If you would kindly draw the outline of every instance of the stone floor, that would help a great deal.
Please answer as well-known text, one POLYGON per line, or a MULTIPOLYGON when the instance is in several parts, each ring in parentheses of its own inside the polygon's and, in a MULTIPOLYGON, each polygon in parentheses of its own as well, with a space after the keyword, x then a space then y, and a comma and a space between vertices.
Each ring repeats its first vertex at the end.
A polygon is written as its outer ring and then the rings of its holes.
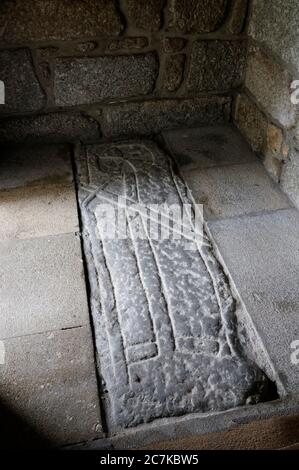
MULTIPOLYGON (((101 435, 99 405, 90 322, 84 277, 80 238, 78 234, 78 215, 69 148, 64 146, 41 146, 37 147, 6 149, 0 161, 0 221, 0 340, 2 353, 0 359, 0 387, 1 421, 4 426, 6 439, 10 421, 14 415, 26 423, 26 430, 19 439, 21 446, 29 428, 33 441, 42 439, 50 444, 59 445, 95 438, 101 435)), ((17 431, 13 429, 9 438, 13 441, 17 431)))
MULTIPOLYGON (((0 163, 0 394, 2 419, 14 415, 23 420, 33 436, 57 446, 92 441, 92 447, 145 445, 157 439, 218 430, 235 422, 270 413, 291 413, 293 408, 286 402, 299 396, 299 366, 291 362, 292 342, 299 339, 299 243, 298 236, 299 214, 270 178, 236 130, 226 126, 166 132, 161 138, 167 153, 149 141, 78 147, 76 154, 77 179, 82 236, 81 241, 70 147, 58 145, 6 149, 0 163), (103 237, 102 206, 108 203, 116 204, 118 195, 126 195, 131 204, 194 203, 203 204, 206 223, 203 243, 194 243, 194 213, 187 213, 186 220, 188 239, 152 240, 148 235, 143 214, 126 209, 126 222, 130 235, 128 239, 110 240, 103 237), (276 397, 269 379, 276 383, 281 399, 277 404, 251 404, 276 397), (81 242, 82 240, 87 271, 85 276, 81 242), (146 237, 137 238, 141 231, 146 237)), ((158 229, 159 223, 154 220, 153 227, 158 229)))

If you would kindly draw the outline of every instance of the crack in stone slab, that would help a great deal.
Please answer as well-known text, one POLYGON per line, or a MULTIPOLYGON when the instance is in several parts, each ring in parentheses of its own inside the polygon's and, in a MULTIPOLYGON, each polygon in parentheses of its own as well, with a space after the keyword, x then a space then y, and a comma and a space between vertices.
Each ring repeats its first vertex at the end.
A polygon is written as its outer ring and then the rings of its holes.
MULTIPOLYGON (((114 144, 89 145, 78 151, 76 157, 79 198, 83 228, 84 249, 89 275, 91 303, 100 373, 108 393, 104 402, 109 430, 114 432, 159 418, 175 416, 196 412, 219 411, 262 400, 269 381, 258 367, 244 356, 239 345, 235 312, 235 301, 224 273, 205 234, 203 244, 197 244, 194 250, 186 250, 186 240, 173 238, 158 239, 151 237, 142 211, 133 214, 127 209, 125 213, 125 222, 130 237, 111 239, 104 236, 101 225, 102 206, 109 201, 116 205, 118 196, 146 207, 153 204, 179 205, 184 210, 183 204, 191 204, 185 184, 173 171, 171 161, 152 141, 130 141, 114 144)), ((194 213, 190 212, 186 219, 192 234, 194 227, 194 213)), ((157 232, 161 228, 158 217, 152 224, 157 232)))

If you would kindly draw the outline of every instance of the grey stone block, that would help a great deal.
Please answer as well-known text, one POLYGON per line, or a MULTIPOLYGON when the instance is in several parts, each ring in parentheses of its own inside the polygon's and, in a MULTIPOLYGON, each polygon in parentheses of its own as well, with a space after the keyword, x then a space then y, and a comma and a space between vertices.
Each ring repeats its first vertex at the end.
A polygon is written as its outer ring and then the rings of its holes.
MULTIPOLYGON (((87 441, 101 436, 101 427, 96 377, 93 356, 92 337, 88 326, 69 330, 45 333, 6 340, 3 343, 5 351, 5 362, 0 368, 1 406, 3 401, 8 408, 34 431, 40 440, 44 438, 45 444, 57 446, 87 441)), ((24 434, 20 440, 20 446, 27 440, 28 446, 34 447, 35 441, 30 442, 30 436, 24 434)), ((20 434, 20 430, 16 429, 14 438, 20 434)), ((8 444, 13 445, 13 441, 8 444)))
POLYGON ((40 115, 27 117, 6 119, 1 122, 0 131, 0 142, 11 142, 16 143, 20 142, 39 143, 54 143, 80 141, 86 142, 99 139, 101 136, 99 125, 95 120, 88 116, 75 113, 50 113, 40 115))
POLYGON ((299 209, 299 152, 294 150, 291 154, 289 159, 284 165, 281 177, 281 185, 283 190, 290 198, 299 209))
POLYGON ((124 6, 126 14, 127 19, 130 27, 148 31, 158 31, 162 25, 163 19, 163 8, 165 5, 165 0, 148 0, 145 2, 140 2, 140 0, 124 0, 124 6))
POLYGON ((299 213, 294 209, 289 209, 248 217, 243 217, 221 221, 210 222, 209 227, 228 271, 246 307, 248 314, 270 357, 278 376, 286 388, 287 392, 298 396, 299 386, 299 365, 292 362, 291 354, 295 352, 292 343, 299 340, 299 325, 298 321, 299 305, 299 294, 298 290, 299 278, 298 270, 299 262, 299 213))
POLYGON ((256 163, 251 163, 217 167, 197 170, 189 170, 182 171, 182 175, 196 202, 204 205, 204 211, 205 217, 209 219, 218 218, 225 218, 263 211, 291 207, 287 198, 269 176, 261 163, 257 161, 256 163))
POLYGON ((138 95, 146 95, 153 91, 158 74, 159 67, 157 56, 153 53, 126 56, 101 57, 93 58, 69 59, 60 59, 56 61, 54 76, 54 87, 55 103, 59 106, 68 106, 98 102, 107 99, 131 97, 138 95))
POLYGON ((247 63, 245 85, 267 112, 283 126, 292 127, 296 121, 296 106, 291 103, 291 86, 292 79, 289 73, 259 50, 254 50, 249 56, 247 63))
POLYGON ((187 87, 190 92, 209 91, 226 91, 239 86, 242 83, 245 70, 246 52, 246 43, 243 41, 220 41, 198 41, 194 42, 191 53, 190 66, 187 78, 187 87))
POLYGON ((3 155, 0 161, 0 191, 12 188, 33 185, 35 186, 51 184, 70 184, 73 180, 73 175, 70 157, 70 150, 68 146, 62 145, 40 145, 38 146, 15 146, 3 148, 3 155))
POLYGON ((169 3, 169 19, 168 28, 172 31, 187 33, 207 33, 212 32, 218 29, 224 21, 226 14, 227 0, 201 0, 200 2, 197 0, 189 0, 188 2, 177 0, 171 0, 169 3))
POLYGON ((217 125, 183 129, 163 132, 163 136, 167 143, 168 147, 175 159, 178 166, 182 171, 217 166, 252 162, 257 160, 247 143, 237 130, 229 124, 225 125, 217 125))
POLYGON ((38 111, 44 106, 46 101, 44 93, 35 74, 29 52, 27 49, 16 49, 12 50, 4 50, 0 51, 0 76, 5 85, 5 104, 0 106, 0 114, 23 112, 38 111))
POLYGON ((184 74, 185 56, 184 54, 175 54, 177 55, 166 56, 165 61, 163 79, 163 87, 166 91, 173 92, 179 89, 183 79, 184 74))
POLYGON ((183 126, 192 126, 210 123, 226 122, 229 119, 231 99, 226 97, 221 98, 217 97, 206 98, 182 99, 147 101, 143 103, 118 104, 105 107, 103 111, 102 124, 102 130, 104 135, 108 137, 114 136, 133 135, 148 135, 158 133, 163 130, 172 129, 183 126))
POLYGON ((72 185, 43 185, 39 186, 19 188, 7 191, 0 191, 0 240, 24 239, 38 237, 67 233, 78 231, 79 227, 75 189, 72 185))
POLYGON ((84 325, 89 323, 80 240, 73 234, 39 238, 0 243, 0 276, 1 280, 0 295, 0 339, 18 336, 84 325))
POLYGON ((297 0, 284 0, 282 3, 281 0, 253 0, 252 14, 249 25, 249 34, 255 39, 264 43, 277 55, 281 57, 284 61, 288 63, 299 73, 299 59, 298 36, 298 4, 297 0))
POLYGON ((108 392, 104 403, 109 432, 134 427, 142 423, 148 423, 157 418, 177 416, 195 412, 218 411, 262 400, 268 384, 267 379, 253 363, 247 360, 238 343, 238 337, 234 298, 221 267, 215 257, 207 237, 201 238, 194 237, 194 221, 191 214, 184 222, 189 234, 175 237, 171 228, 169 236, 155 237, 154 233, 161 233, 161 227, 154 215, 150 218, 129 209, 131 204, 138 204, 145 210, 156 204, 163 208, 175 205, 182 212, 184 204, 190 204, 185 185, 174 173, 168 157, 151 141, 131 141, 115 144, 88 146, 75 157, 78 166, 79 198, 83 223, 83 237, 91 289, 91 304, 101 373, 108 392), (113 237, 103 233, 103 203, 106 210, 108 204, 117 209, 118 196, 125 198, 128 208, 123 215, 128 226, 127 236, 121 236, 118 224, 113 237), (141 225, 145 236, 139 237, 141 225))
POLYGON ((231 3, 231 9, 228 16, 227 20, 222 30, 223 32, 233 34, 240 34, 243 30, 245 23, 247 13, 248 9, 248 0, 236 0, 231 3))
POLYGON ((103 34, 112 35, 118 34, 122 29, 121 19, 116 6, 117 2, 114 0, 78 0, 74 1, 64 0, 26 0, 27 1, 19 0, 13 2, 5 0, 1 2, 0 9, 0 28, 2 39, 7 42, 13 42, 17 43, 27 41, 66 40, 95 37, 103 34))
POLYGON ((247 95, 243 94, 239 94, 237 98, 235 110, 235 114, 234 118, 237 125, 240 130, 253 149, 255 151, 262 153, 266 145, 268 123, 266 117, 247 95))

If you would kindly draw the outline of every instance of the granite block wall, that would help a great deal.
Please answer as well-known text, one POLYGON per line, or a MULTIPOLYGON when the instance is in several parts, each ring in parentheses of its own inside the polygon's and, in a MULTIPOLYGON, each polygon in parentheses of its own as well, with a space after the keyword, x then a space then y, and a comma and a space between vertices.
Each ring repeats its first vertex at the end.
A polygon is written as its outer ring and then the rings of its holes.
POLYGON ((284 190, 294 203, 299 207, 299 82, 295 84, 299 77, 299 6, 297 0, 252 0, 250 7, 248 34, 249 38, 244 87, 243 92, 238 94, 234 103, 234 118, 237 125, 255 150, 260 154, 265 166, 275 181, 279 182, 284 190))
POLYGON ((174 127, 226 121, 230 118, 232 97, 243 83, 246 60, 247 43, 245 29, 248 7, 247 0, 123 0, 1 0, 0 5, 0 78, 5 84, 6 98, 5 105, 0 106, 0 138, 1 142, 95 140, 121 136, 146 135, 174 127))

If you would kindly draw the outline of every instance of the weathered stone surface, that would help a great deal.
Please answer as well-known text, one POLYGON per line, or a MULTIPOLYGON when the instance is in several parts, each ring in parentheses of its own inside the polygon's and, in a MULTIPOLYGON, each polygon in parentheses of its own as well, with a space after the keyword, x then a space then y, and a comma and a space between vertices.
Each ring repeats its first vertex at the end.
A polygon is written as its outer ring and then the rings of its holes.
POLYGON ((271 359, 275 373, 275 380, 279 379, 288 394, 292 394, 296 397, 299 391, 299 371, 298 364, 292 363, 291 355, 294 350, 291 346, 292 342, 299 339, 299 325, 298 321, 299 301, 298 287, 299 283, 299 242, 298 238, 299 228, 299 215, 296 209, 288 209, 247 217, 233 218, 221 221, 210 222, 209 227, 228 271, 250 315, 254 327, 259 334, 260 340, 271 359))
POLYGON ((69 234, 23 240, 11 241, 4 241, 0 243, 0 255, 1 259, 0 270, 1 283, 0 290, 0 335, 1 339, 85 325, 89 324, 89 316, 86 295, 80 241, 74 234, 69 234))
POLYGON ((148 31, 155 31, 159 30, 162 24, 163 18, 163 8, 165 4, 165 0, 148 0, 145 2, 140 2, 140 0, 124 0, 124 3, 127 19, 130 27, 148 31))
POLYGON ((225 125, 216 125, 182 129, 163 132, 163 136, 171 153, 174 157, 178 166, 182 172, 186 172, 195 170, 199 168, 207 168, 216 166, 229 165, 240 163, 256 162, 256 158, 245 140, 234 126, 227 124, 225 125))
POLYGON ((227 2, 226 0, 191 0, 187 1, 183 0, 170 0, 169 5, 169 21, 168 28, 173 31, 188 33, 192 32, 199 33, 206 33, 214 31, 218 29, 225 19, 227 2))
POLYGON ((278 159, 270 153, 266 154, 264 159, 263 162, 266 169, 274 181, 279 182, 281 176, 283 164, 281 160, 278 159))
POLYGON ((182 83, 184 71, 185 59, 185 54, 177 54, 175 55, 167 56, 165 59, 163 82, 163 88, 170 92, 177 91, 182 83))
POLYGON ((269 153, 279 159, 282 159, 282 153, 283 135, 281 129, 280 129, 276 126, 272 124, 268 124, 267 135, 267 153, 269 153))
POLYGON ((265 144, 267 137, 267 129, 268 125, 267 121, 265 117, 254 103, 244 94, 237 96, 235 112, 235 121, 237 125, 253 149, 258 152, 262 152, 264 150, 265 144))
POLYGON ((292 104, 290 97, 291 93, 291 85, 292 79, 288 72, 286 71, 259 50, 253 50, 248 57, 246 72, 245 85, 256 98, 266 111, 283 126, 291 127, 295 124, 296 116, 296 106, 292 104))
POLYGON ((231 2, 231 10, 225 25, 224 30, 226 33, 235 34, 240 34, 243 30, 247 12, 248 8, 248 0, 236 0, 233 2, 231 2))
POLYGON ((114 40, 109 43, 107 47, 107 51, 113 52, 119 50, 127 50, 142 49, 148 46, 148 39, 145 37, 137 37, 135 38, 129 37, 118 40, 114 40))
POLYGON ((284 0, 282 3, 281 0, 253 0, 252 14, 249 25, 249 34, 256 40, 264 42, 269 48, 286 62, 292 65, 299 74, 299 47, 298 24, 298 4, 297 0, 284 0))
POLYGON ((214 98, 200 98, 194 99, 147 101, 143 103, 136 103, 115 105, 107 107, 103 110, 102 129, 104 135, 108 137, 112 136, 131 135, 149 135, 154 133, 158 133, 162 130, 176 128, 182 126, 192 126, 209 123, 223 122, 229 120, 230 108, 230 98, 214 98))
POLYGON ((0 114, 19 112, 37 111, 43 107, 45 103, 45 97, 34 71, 29 51, 26 49, 17 49, 15 50, 7 50, 0 51, 0 75, 1 79, 5 84, 5 105, 0 105, 0 114))
POLYGON ((183 170, 183 176, 196 202, 204 205, 204 214, 207 219, 226 218, 238 216, 270 210, 275 210, 285 208, 289 208, 290 204, 287 198, 272 181, 261 163, 256 160, 256 162, 250 163, 230 165, 196 170, 183 170))
POLYGON ((72 168, 70 156, 70 149, 64 145, 40 145, 38 146, 10 146, 2 150, 4 154, 0 161, 0 190, 4 190, 19 187, 35 186, 53 184, 62 184, 69 185, 73 180, 72 168))
POLYGON ((105 34, 110 35, 121 33, 122 28, 121 20, 118 13, 115 0, 78 0, 74 1, 64 0, 25 0, 27 1, 19 0, 14 1, 8 0, 3 0, 0 6, 0 29, 3 41, 11 42, 57 40, 67 40, 94 37, 105 34))
MULTIPOLYGON (((141 204, 145 209, 150 204, 175 204, 182 209, 182 203, 190 203, 183 183, 171 170, 170 160, 151 142, 126 142, 126 143, 87 147, 77 158, 79 178, 79 196, 84 228, 83 236, 90 277, 92 310, 101 372, 108 394, 108 399, 105 403, 108 425, 111 430, 126 428, 158 418, 195 412, 218 411, 262 399, 261 393, 267 382, 264 376, 252 362, 248 362, 238 346, 234 299, 221 267, 216 260, 209 242, 201 246, 194 244, 193 250, 186 249, 186 237, 158 239, 150 234, 144 215, 126 210, 124 214, 129 230, 126 238, 107 238, 103 233, 101 209, 109 203, 115 207, 118 195, 126 198, 128 204, 141 204), (145 238, 138 237, 142 225, 145 238)), ((185 222, 194 234, 194 222, 191 215, 185 222)), ((152 219, 152 227, 159 228, 159 224, 152 219)))
POLYGON ((63 59, 56 62, 55 70, 54 85, 55 103, 60 106, 69 106, 88 103, 98 102, 107 99, 131 97, 132 96, 149 94, 153 91, 158 73, 158 60, 154 53, 121 56, 74 59, 63 59))
POLYGON ((51 185, 19 188, 8 191, 0 191, 0 217, 1 221, 0 230, 0 240, 25 239, 74 232, 79 230, 79 224, 77 212, 76 196, 74 187, 71 185, 51 185))
POLYGON ((279 182, 282 170, 283 163, 282 162, 285 158, 285 152, 286 148, 283 144, 283 135, 281 129, 273 124, 269 123, 267 129, 267 135, 266 144, 263 153, 264 157, 263 161, 264 165, 268 172, 275 181, 279 182))
POLYGON ((186 40, 182 38, 176 37, 178 38, 172 37, 167 37, 162 40, 163 49, 165 53, 170 53, 179 52, 184 48, 186 44, 186 40))
MULTIPOLYGON (((21 419, 10 438, 13 442, 7 443, 15 449, 29 448, 35 450, 37 444, 57 446, 85 441, 102 436, 97 385, 93 356, 92 337, 88 326, 62 331, 50 332, 6 340, 3 342, 5 350, 5 364, 1 366, 0 382, 1 392, 1 399, 11 412, 21 419), (29 432, 30 427, 36 433, 37 442, 29 432), (23 429, 19 427, 22 423, 28 424, 23 429)), ((13 423, 5 423, 2 418, 2 424, 7 425, 9 430, 13 423)), ((3 442, 2 435, 1 446, 3 442)))
POLYGON ((284 165, 281 177, 281 184, 283 189, 293 202, 299 210, 299 183, 298 185, 299 177, 299 152, 294 150, 290 155, 289 159, 284 165))
POLYGON ((240 85, 243 79, 243 75, 245 70, 246 50, 246 45, 244 41, 220 41, 196 41, 193 45, 192 49, 190 67, 187 79, 187 87, 191 92, 208 91, 222 91, 229 90, 240 85))
POLYGON ((95 120, 88 116, 76 113, 52 113, 20 118, 11 118, 1 121, 0 128, 0 142, 31 142, 42 143, 53 142, 57 143, 62 142, 71 142, 79 140, 85 142, 99 139, 101 135, 99 125, 95 120))

